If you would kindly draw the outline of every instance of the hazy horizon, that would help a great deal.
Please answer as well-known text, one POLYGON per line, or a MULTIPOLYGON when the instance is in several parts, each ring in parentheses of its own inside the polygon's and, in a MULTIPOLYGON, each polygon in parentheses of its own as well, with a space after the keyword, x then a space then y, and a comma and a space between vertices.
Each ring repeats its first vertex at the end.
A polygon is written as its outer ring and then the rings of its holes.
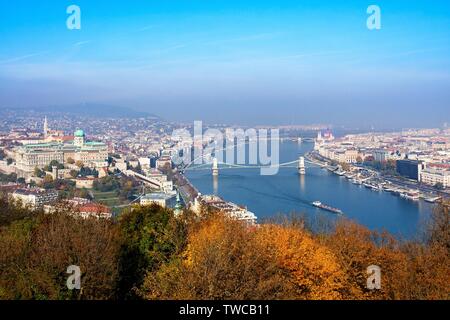
POLYGON ((80 104, 86 102, 121 106, 152 113, 169 120, 232 123, 250 125, 329 124, 356 127, 394 128, 409 127, 440 127, 450 119, 450 2, 436 2, 431 7, 427 1, 378 1, 371 3, 364 1, 245 1, 199 1, 193 0, 162 2, 136 1, 81 1, 56 3, 49 0, 32 3, 22 0, 12 3, 1 0, 0 9, 0 107, 31 107, 80 104), (369 30, 366 26, 367 6, 376 3, 381 9, 381 30, 369 30), (66 9, 71 3, 81 7, 81 30, 68 30, 66 9))

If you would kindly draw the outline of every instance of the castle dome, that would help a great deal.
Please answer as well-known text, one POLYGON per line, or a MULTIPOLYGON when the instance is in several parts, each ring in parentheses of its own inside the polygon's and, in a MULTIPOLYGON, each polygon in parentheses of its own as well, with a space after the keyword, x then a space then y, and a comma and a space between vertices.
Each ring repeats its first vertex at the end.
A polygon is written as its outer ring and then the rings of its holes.
POLYGON ((76 130, 74 134, 75 137, 84 137, 85 135, 84 131, 79 129, 80 130, 76 130))

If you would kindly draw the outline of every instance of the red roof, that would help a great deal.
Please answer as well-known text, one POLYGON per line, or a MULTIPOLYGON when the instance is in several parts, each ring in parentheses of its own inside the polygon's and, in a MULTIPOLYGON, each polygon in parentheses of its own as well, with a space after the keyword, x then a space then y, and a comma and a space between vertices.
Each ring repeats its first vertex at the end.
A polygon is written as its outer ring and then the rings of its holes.
POLYGON ((430 167, 435 167, 445 169, 450 169, 450 164, 435 163, 431 163, 427 165, 430 167))
POLYGON ((94 203, 87 203, 89 204, 85 204, 78 207, 78 211, 80 212, 87 213, 97 213, 95 214, 102 213, 111 213, 111 210, 107 207, 103 205, 94 203))
POLYGON ((64 141, 73 141, 74 140, 74 136, 63 136, 61 139, 64 141))

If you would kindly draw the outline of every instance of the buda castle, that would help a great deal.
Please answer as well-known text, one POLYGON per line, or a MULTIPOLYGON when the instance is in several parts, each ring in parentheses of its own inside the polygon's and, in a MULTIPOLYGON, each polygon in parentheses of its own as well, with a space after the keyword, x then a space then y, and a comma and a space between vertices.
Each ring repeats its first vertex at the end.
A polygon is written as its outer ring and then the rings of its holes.
POLYGON ((108 167, 108 146, 101 142, 87 141, 85 134, 83 130, 77 130, 73 136, 65 136, 62 132, 48 129, 47 119, 44 120, 44 139, 41 143, 27 144, 18 147, 14 149, 17 172, 24 176, 28 175, 34 171, 36 167, 42 168, 48 165, 51 161, 55 160, 62 164, 67 164, 69 159, 82 162, 84 166, 94 168, 108 167))

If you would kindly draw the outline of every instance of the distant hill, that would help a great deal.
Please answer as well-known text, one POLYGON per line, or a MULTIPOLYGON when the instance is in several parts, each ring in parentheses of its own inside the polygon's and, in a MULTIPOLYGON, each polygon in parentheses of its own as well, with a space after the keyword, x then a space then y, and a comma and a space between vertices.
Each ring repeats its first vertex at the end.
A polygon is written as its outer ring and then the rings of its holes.
POLYGON ((51 114, 64 114, 71 115, 84 116, 89 115, 93 117, 112 118, 122 118, 126 117, 129 118, 150 117, 154 118, 159 119, 159 117, 151 113, 146 112, 142 111, 137 111, 133 109, 127 107, 107 105, 92 103, 84 103, 82 104, 73 105, 65 106, 46 106, 42 107, 20 108, 7 108, 13 110, 25 110, 28 112, 35 112, 51 114))

